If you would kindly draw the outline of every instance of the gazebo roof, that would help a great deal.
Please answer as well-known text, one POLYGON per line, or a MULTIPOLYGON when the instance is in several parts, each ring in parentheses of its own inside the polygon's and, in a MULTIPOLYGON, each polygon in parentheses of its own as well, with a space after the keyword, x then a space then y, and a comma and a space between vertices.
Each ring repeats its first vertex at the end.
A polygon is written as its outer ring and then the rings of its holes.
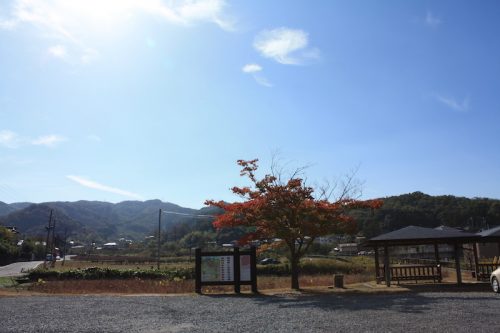
POLYGON ((472 242, 477 240, 481 237, 475 234, 464 232, 457 229, 446 227, 439 229, 428 228, 415 226, 407 226, 407 227, 384 234, 378 236, 370 239, 367 243, 369 245, 394 245, 423 244, 439 243, 468 242, 472 242))
POLYGON ((435 229, 435 230, 452 231, 458 231, 463 232, 463 230, 456 228, 451 227, 443 225, 440 226, 433 229, 435 229))
POLYGON ((498 226, 493 228, 481 231, 482 232, 480 232, 476 234, 480 236, 483 238, 492 238, 496 237, 500 238, 500 226, 498 226))

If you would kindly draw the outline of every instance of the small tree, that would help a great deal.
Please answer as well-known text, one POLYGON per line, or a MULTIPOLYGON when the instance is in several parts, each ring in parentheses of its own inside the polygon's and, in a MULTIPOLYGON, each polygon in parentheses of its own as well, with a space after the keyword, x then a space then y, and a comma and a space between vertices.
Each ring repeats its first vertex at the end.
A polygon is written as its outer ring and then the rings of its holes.
POLYGON ((281 239, 288 248, 288 256, 291 267, 291 287, 299 290, 299 262, 317 237, 335 233, 344 233, 351 234, 356 231, 356 223, 347 213, 350 209, 359 208, 377 208, 381 206, 381 201, 377 200, 360 201, 350 198, 351 191, 352 177, 342 186, 339 197, 333 202, 329 201, 329 197, 332 193, 327 186, 319 190, 319 199, 313 196, 314 188, 305 185, 303 179, 299 177, 303 169, 298 169, 284 180, 282 170, 276 168, 274 162, 271 174, 266 175, 261 179, 257 179, 255 173, 258 167, 256 159, 251 161, 238 160, 237 162, 242 168, 240 175, 248 177, 252 184, 252 187, 233 187, 232 191, 243 198, 244 202, 227 203, 223 201, 207 200, 206 204, 222 208, 225 212, 217 216, 213 223, 214 227, 219 228, 243 226, 249 227, 252 231, 240 241, 244 243, 254 240, 277 238, 281 239))

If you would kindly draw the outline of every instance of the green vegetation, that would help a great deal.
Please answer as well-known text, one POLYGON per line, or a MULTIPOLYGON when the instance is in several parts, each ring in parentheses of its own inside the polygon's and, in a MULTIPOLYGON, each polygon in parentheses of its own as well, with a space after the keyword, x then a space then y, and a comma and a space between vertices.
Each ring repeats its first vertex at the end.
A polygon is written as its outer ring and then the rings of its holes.
POLYGON ((82 269, 77 269, 64 271, 40 269, 33 270, 28 274, 28 278, 32 281, 47 280, 85 280, 108 279, 129 279, 133 278, 144 279, 162 279, 171 281, 179 279, 182 280, 194 278, 194 270, 191 268, 182 268, 162 270, 158 270, 124 269, 126 270, 119 269, 92 267, 82 269))
POLYGON ((8 288, 17 287, 18 285, 17 281, 14 278, 10 277, 0 277, 0 288, 8 288))
MULTIPOLYGON (((20 259, 29 260, 32 252, 38 260, 44 257, 44 249, 28 239, 45 240, 49 212, 52 208, 57 218, 56 239, 56 247, 63 248, 64 232, 68 227, 68 240, 75 239, 85 246, 80 253, 134 255, 156 257, 157 241, 156 234, 159 208, 189 214, 198 214, 209 215, 217 212, 217 208, 209 207, 198 210, 184 208, 157 200, 143 202, 129 201, 117 204, 84 201, 72 202, 56 202, 40 204, 0 204, 0 225, 16 226, 20 232, 28 237, 22 247, 17 246, 18 237, 0 226, 0 266, 20 259), (118 250, 107 250, 97 251, 95 247, 102 245, 104 241, 117 241, 121 238, 134 239, 133 243, 121 242, 118 250), (93 242, 97 243, 94 248, 89 245, 93 242), (145 240, 144 236, 153 236, 145 240)), ((420 192, 384 198, 382 207, 372 212, 361 210, 352 212, 360 231, 368 238, 410 225, 429 227, 444 225, 475 231, 488 226, 500 225, 500 200, 481 198, 470 199, 452 196, 430 196, 420 192)), ((170 214, 162 216, 161 253, 164 255, 189 256, 192 248, 200 247, 206 250, 214 249, 215 241, 218 245, 242 238, 246 230, 239 228, 225 228, 221 230, 215 230, 212 225, 212 219, 170 214)), ((327 255, 332 248, 312 243, 308 253, 327 255)), ((284 251, 278 252, 278 256, 284 255, 284 251)))
POLYGON ((10 263, 14 261, 18 258, 19 254, 19 250, 16 245, 16 239, 15 234, 6 228, 0 226, 0 265, 5 265, 10 263))
POLYGON ((384 205, 373 212, 357 211, 353 213, 359 228, 368 239, 377 235, 411 225, 426 227, 436 227, 442 225, 453 227, 463 228, 467 230, 474 231, 491 226, 500 225, 500 200, 481 198, 467 198, 448 195, 442 196, 431 196, 418 191, 410 194, 383 198, 384 205))
MULTIPOLYGON (((91 262, 71 261, 69 266, 62 266, 59 262, 54 269, 48 269, 40 268, 32 271, 28 274, 28 278, 32 281, 36 282, 40 279, 45 280, 84 280, 107 279, 161 279, 171 281, 179 280, 194 279, 194 263, 188 261, 180 262, 173 262, 165 264, 163 268, 159 270, 153 269, 146 265, 140 265, 134 268, 130 265, 113 265, 105 262, 98 265, 100 266, 90 266, 96 264, 91 262)), ((367 257, 353 257, 348 259, 334 258, 305 258, 301 261, 300 266, 303 272, 308 275, 341 274, 357 274, 366 272, 373 269, 372 259, 367 257)), ((258 274, 262 276, 291 276, 291 269, 288 262, 276 265, 257 265, 258 274)))

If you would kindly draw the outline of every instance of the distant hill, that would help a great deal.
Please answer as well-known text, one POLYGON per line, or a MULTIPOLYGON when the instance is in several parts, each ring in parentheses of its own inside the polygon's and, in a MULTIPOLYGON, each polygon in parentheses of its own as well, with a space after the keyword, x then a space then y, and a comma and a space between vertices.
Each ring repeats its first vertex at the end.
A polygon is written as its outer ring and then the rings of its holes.
MULTIPOLYGON (((7 204, 0 202, 0 225, 16 226, 23 236, 44 236, 51 208, 56 219, 56 228, 61 236, 67 228, 69 237, 81 240, 112 241, 122 238, 139 240, 156 232, 158 224, 158 212, 160 208, 165 212, 172 212, 180 214, 162 213, 163 232, 170 241, 178 241, 186 234, 197 231, 204 232, 212 232, 211 219, 199 218, 192 215, 213 215, 221 210, 214 207, 206 207, 199 210, 191 209, 158 200, 147 201, 126 201, 114 204, 106 202, 92 201, 62 202, 50 202, 38 204, 23 203, 7 204)), ((384 206, 372 212, 368 210, 359 210, 352 213, 356 220, 360 231, 368 238, 410 225, 429 227, 444 225, 474 231, 500 224, 500 200, 484 198, 467 198, 448 195, 442 196, 431 196, 419 192, 383 198, 384 206)), ((227 240, 238 239, 228 231, 227 240)))
POLYGON ((38 204, 7 204, 0 202, 0 225, 16 226, 22 234, 34 236, 43 236, 48 222, 50 210, 53 210, 56 221, 56 228, 62 235, 67 228, 70 237, 77 236, 84 239, 107 240, 115 240, 119 238, 143 239, 145 235, 153 234, 157 230, 158 214, 160 208, 165 212, 162 216, 162 225, 166 228, 181 223, 188 225, 197 225, 198 219, 189 215, 207 214, 207 209, 198 210, 186 208, 170 203, 156 200, 142 201, 126 201, 115 204, 106 202, 92 201, 62 202, 50 202, 38 204), (188 215, 168 214, 169 211, 188 215))
POLYGON ((15 209, 8 204, 4 203, 5 202, 0 202, 0 216, 4 216, 7 215, 15 210, 15 209))

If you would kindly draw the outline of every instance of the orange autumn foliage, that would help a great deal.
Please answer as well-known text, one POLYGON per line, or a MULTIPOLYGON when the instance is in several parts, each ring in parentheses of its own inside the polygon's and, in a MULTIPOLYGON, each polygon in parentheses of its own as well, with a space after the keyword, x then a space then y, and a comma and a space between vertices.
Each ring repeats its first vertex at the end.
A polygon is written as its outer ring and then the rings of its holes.
POLYGON ((224 213, 217 216, 213 224, 215 228, 246 226, 256 229, 239 242, 243 243, 258 239, 278 238, 282 239, 290 246, 297 241, 305 243, 319 236, 331 234, 353 234, 356 230, 356 224, 352 217, 347 214, 349 210, 357 208, 367 208, 372 209, 379 208, 383 203, 379 200, 369 200, 363 201, 351 199, 342 199, 335 202, 330 202, 326 200, 318 200, 313 197, 314 188, 304 185, 302 178, 292 178, 284 183, 279 183, 275 176, 267 175, 261 180, 257 180, 255 176, 258 159, 247 161, 239 160, 238 164, 242 167, 241 175, 249 178, 253 184, 253 188, 245 187, 235 187, 231 190, 246 200, 242 202, 229 203, 222 201, 207 200, 206 204, 222 208, 224 213))
POLYGON ((243 244, 256 240, 262 240, 278 238, 288 247, 292 274, 292 289, 299 289, 298 268, 299 259, 307 252, 309 247, 317 237, 332 234, 352 234, 356 232, 357 225, 352 217, 347 214, 349 210, 362 208, 375 209, 381 207, 383 201, 377 200, 360 201, 344 197, 334 202, 323 199, 317 199, 313 196, 314 188, 305 185, 303 179, 293 176, 283 183, 280 178, 273 175, 266 175, 260 180, 256 178, 255 172, 258 168, 258 159, 247 161, 241 159, 237 162, 242 168, 240 175, 248 177, 252 183, 252 187, 233 187, 232 192, 244 198, 243 202, 228 203, 223 201, 206 200, 205 204, 221 208, 224 212, 216 217, 213 224, 216 229, 243 226, 254 230, 238 241, 243 244))

